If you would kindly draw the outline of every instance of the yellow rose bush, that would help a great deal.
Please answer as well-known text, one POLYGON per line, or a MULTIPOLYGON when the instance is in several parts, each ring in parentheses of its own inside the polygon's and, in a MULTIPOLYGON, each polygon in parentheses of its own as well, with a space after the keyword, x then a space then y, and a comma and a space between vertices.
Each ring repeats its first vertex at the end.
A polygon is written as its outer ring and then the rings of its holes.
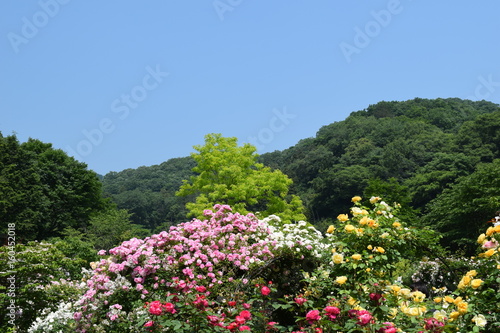
POLYGON ((469 270, 461 277, 453 296, 447 296, 438 308, 445 309, 452 307, 454 311, 449 319, 455 328, 463 332, 500 332, 500 255, 499 251, 500 231, 500 217, 498 216, 491 221, 493 225, 488 227, 485 233, 481 234, 477 240, 479 247, 477 256, 473 258, 473 265, 474 269, 469 270))
POLYGON ((354 204, 349 213, 338 215, 336 224, 328 227, 323 243, 329 245, 330 253, 320 267, 313 272, 305 276, 303 291, 298 299, 306 300, 297 305, 294 299, 289 300, 289 310, 299 315, 299 322, 303 325, 302 332, 377 332, 388 333, 395 332, 399 329, 405 332, 419 332, 433 325, 437 327, 443 326, 444 322, 433 318, 429 311, 432 307, 428 303, 433 301, 427 299, 425 294, 397 282, 394 273, 398 262, 405 258, 413 261, 421 259, 424 253, 420 250, 433 248, 439 239, 432 231, 425 229, 409 228, 398 217, 398 205, 390 206, 378 197, 371 198, 368 206, 363 206, 361 197, 356 196, 351 200, 354 204), (432 321, 432 325, 427 322, 432 321))

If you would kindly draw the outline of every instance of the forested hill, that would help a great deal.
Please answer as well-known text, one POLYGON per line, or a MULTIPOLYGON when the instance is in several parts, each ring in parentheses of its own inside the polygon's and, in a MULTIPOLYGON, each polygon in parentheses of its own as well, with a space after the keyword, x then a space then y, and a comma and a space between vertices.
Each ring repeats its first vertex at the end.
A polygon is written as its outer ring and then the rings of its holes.
MULTIPOLYGON (((499 207, 500 171, 500 162, 494 160, 500 158, 500 106, 491 102, 454 99, 417 99, 401 102, 381 102, 369 106, 364 110, 353 112, 346 119, 320 128, 315 137, 304 139, 286 150, 263 154, 259 159, 265 165, 279 169, 294 180, 292 192, 301 197, 306 207, 308 220, 320 226, 324 225, 341 213, 347 212, 352 195, 381 195, 388 201, 396 201, 404 204, 406 215, 417 223, 435 224, 436 229, 444 229, 461 217, 470 229, 489 219, 499 207), (453 202, 456 200, 470 200, 470 202, 453 202)), ((103 177, 104 190, 120 207, 134 212, 133 221, 153 229, 165 222, 174 223, 185 220, 184 203, 190 198, 179 198, 174 195, 183 180, 190 176, 194 161, 189 157, 168 160, 160 165, 107 174, 103 177)), ((453 231, 445 230, 445 236, 458 242, 462 235, 447 235, 453 231)), ((462 228, 460 232, 470 232, 468 228, 462 228)))

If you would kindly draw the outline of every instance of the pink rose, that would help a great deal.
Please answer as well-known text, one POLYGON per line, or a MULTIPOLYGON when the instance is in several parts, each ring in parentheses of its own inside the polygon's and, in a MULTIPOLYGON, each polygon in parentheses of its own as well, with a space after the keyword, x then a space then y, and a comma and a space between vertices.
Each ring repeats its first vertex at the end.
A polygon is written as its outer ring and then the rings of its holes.
POLYGON ((265 296, 269 295, 271 291, 270 288, 266 287, 268 286, 263 286, 261 289, 261 293, 264 297, 265 296))
POLYGON ((332 320, 336 319, 336 318, 340 313, 340 309, 334 306, 328 306, 323 310, 325 311, 327 316, 332 320))
POLYGON ((358 320, 357 324, 361 326, 365 326, 368 324, 369 324, 373 317, 372 317, 371 313, 365 310, 361 310, 359 311, 357 316, 358 320))
POLYGON ((294 300, 296 303, 297 304, 300 306, 304 304, 306 301, 307 303, 307 299, 300 297, 295 298, 294 300))
POLYGON ((320 313, 319 310, 310 310, 306 315, 306 320, 311 324, 321 319, 320 315, 318 314, 320 313))

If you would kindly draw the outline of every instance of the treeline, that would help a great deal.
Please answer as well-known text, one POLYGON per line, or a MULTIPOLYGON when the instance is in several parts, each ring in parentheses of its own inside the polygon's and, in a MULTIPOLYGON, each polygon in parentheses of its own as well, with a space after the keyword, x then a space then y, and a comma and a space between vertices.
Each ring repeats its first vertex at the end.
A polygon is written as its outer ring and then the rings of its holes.
MULTIPOLYGON (((355 195, 378 195, 390 202, 397 201, 403 205, 405 217, 415 226, 426 224, 438 229, 443 235, 443 242, 452 248, 470 250, 476 246, 471 238, 493 215, 500 206, 500 162, 494 160, 500 158, 500 109, 498 105, 487 101, 473 101, 457 99, 417 99, 401 102, 381 102, 354 113, 344 120, 322 127, 314 138, 308 138, 285 150, 264 154, 259 157, 259 162, 281 171, 294 180, 290 193, 300 196, 306 208, 306 215, 309 221, 321 228, 331 223, 338 214, 347 212, 350 198, 355 195)), ((189 157, 168 160, 160 165, 107 174, 103 179, 104 191, 118 206, 131 212, 133 221, 152 230, 185 220, 185 203, 194 199, 176 197, 175 193, 184 179, 190 177, 194 161, 189 157)))

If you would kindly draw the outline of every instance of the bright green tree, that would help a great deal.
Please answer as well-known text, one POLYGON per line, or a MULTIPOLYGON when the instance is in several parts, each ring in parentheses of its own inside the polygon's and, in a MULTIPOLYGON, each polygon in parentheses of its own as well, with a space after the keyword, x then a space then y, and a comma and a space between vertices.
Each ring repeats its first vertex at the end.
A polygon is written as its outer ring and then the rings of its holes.
POLYGON ((202 218, 204 209, 210 209, 216 204, 229 204, 234 210, 244 214, 251 212, 258 212, 263 216, 274 214, 278 215, 284 221, 295 221, 305 219, 302 202, 298 196, 288 194, 292 180, 278 170, 272 170, 257 161, 256 148, 248 143, 238 147, 237 138, 232 137, 228 138, 223 137, 219 134, 207 134, 205 138, 205 145, 193 146, 197 152, 190 154, 198 164, 192 170, 198 174, 185 181, 176 195, 183 196, 193 194, 197 195, 195 202, 187 203, 188 215, 202 218))

